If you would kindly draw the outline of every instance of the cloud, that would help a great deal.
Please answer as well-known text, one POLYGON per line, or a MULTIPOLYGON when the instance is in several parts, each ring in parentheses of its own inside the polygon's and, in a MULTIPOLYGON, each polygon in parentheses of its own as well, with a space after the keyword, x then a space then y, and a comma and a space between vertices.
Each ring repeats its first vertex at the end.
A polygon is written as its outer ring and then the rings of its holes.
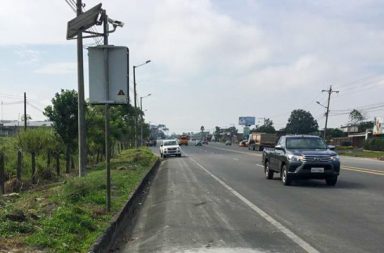
POLYGON ((34 73, 41 74, 57 75, 72 74, 76 74, 76 66, 77 66, 75 62, 63 62, 59 63, 53 63, 45 65, 35 70, 34 73))
POLYGON ((18 62, 20 64, 32 64, 36 63, 40 61, 40 53, 39 51, 23 47, 19 49, 15 51, 15 52, 19 59, 18 62))

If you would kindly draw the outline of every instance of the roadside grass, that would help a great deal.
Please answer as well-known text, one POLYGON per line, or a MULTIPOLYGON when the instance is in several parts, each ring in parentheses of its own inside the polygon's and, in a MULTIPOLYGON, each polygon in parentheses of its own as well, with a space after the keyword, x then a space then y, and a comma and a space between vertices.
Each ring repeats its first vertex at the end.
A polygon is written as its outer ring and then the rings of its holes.
POLYGON ((105 211, 105 196, 106 192, 105 171, 102 163, 82 178, 71 178, 58 185, 47 186, 45 189, 21 193, 19 198, 0 199, 0 207, 2 211, 0 215, 0 250, 12 250, 10 244, 22 251, 73 252, 87 252, 92 244, 106 228, 114 215, 122 208, 128 197, 155 162, 157 158, 148 148, 126 150, 111 161, 112 190, 111 188, 112 202, 111 213, 105 211))
POLYGON ((336 151, 340 154, 339 155, 355 157, 370 158, 384 160, 384 151, 375 151, 356 149, 345 149, 343 150, 338 150, 336 151))

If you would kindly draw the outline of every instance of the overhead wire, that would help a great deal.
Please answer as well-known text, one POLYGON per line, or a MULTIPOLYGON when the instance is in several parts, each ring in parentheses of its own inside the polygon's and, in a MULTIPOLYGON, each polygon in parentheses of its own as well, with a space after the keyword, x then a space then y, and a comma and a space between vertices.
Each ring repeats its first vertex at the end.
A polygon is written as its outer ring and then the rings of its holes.
POLYGON ((16 101, 14 102, 5 102, 7 103, 1 102, 1 105, 10 105, 21 104, 25 101, 16 101))
POLYGON ((42 113, 44 113, 44 111, 42 109, 35 105, 27 101, 27 104, 36 110, 42 113))

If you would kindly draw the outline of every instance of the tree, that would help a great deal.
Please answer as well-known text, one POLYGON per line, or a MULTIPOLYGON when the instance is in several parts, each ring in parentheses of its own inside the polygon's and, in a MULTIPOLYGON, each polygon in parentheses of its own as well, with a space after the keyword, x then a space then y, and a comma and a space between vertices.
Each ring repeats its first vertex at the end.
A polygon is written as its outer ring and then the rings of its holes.
POLYGON ((271 133, 275 133, 276 131, 274 127, 273 126, 273 121, 268 118, 267 117, 264 121, 264 124, 260 126, 255 128, 255 131, 258 132, 271 133))
POLYGON ((364 120, 365 120, 365 118, 363 114, 359 111, 355 109, 353 109, 349 114, 349 118, 351 123, 354 124, 356 124, 364 120))
POLYGON ((303 109, 298 109, 292 111, 289 119, 285 129, 286 132, 292 134, 307 134, 312 133, 318 131, 318 124, 316 120, 313 117, 310 112, 302 110, 303 109))
POLYGON ((331 138, 344 137, 348 135, 341 130, 336 128, 328 128, 327 131, 327 136, 331 138))
POLYGON ((74 90, 63 90, 62 88, 61 93, 56 93, 54 98, 52 98, 52 105, 45 107, 44 115, 48 117, 53 123, 53 127, 57 133, 62 139, 66 146, 66 172, 69 173, 70 165, 70 160, 71 150, 74 149, 78 132, 78 93, 74 90))
POLYGON ((214 137, 216 141, 219 141, 220 139, 221 130, 219 126, 216 126, 215 128, 214 137))
POLYGON ((49 139, 50 134, 51 134, 50 130, 42 128, 39 128, 35 129, 31 129, 27 131, 23 131, 18 134, 18 146, 23 150, 26 152, 31 154, 32 179, 32 183, 36 183, 36 155, 40 153, 47 146, 49 139))
POLYGON ((359 131, 361 132, 365 132, 367 130, 372 130, 374 126, 374 122, 372 121, 362 121, 364 122, 360 122, 358 125, 359 131))

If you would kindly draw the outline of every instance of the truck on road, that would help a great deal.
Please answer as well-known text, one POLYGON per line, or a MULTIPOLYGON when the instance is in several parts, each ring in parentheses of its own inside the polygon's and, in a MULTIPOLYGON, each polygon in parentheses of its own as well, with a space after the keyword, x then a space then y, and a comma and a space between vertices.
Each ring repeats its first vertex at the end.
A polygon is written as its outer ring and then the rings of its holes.
POLYGON ((264 167, 265 177, 268 179, 273 179, 274 172, 279 174, 284 185, 290 185, 293 179, 325 179, 327 185, 334 186, 337 182, 340 170, 340 162, 338 154, 332 150, 334 147, 326 145, 322 138, 317 136, 305 135, 287 135, 281 137, 274 149, 267 149, 263 151, 262 160, 264 167))
POLYGON ((181 137, 180 135, 178 142, 180 146, 183 145, 184 145, 188 146, 189 138, 190 137, 186 135, 182 135, 181 137))
POLYGON ((272 148, 276 144, 277 136, 276 134, 266 133, 262 133, 254 132, 250 134, 248 139, 247 144, 249 150, 256 150, 261 151, 266 147, 270 147, 272 148))

